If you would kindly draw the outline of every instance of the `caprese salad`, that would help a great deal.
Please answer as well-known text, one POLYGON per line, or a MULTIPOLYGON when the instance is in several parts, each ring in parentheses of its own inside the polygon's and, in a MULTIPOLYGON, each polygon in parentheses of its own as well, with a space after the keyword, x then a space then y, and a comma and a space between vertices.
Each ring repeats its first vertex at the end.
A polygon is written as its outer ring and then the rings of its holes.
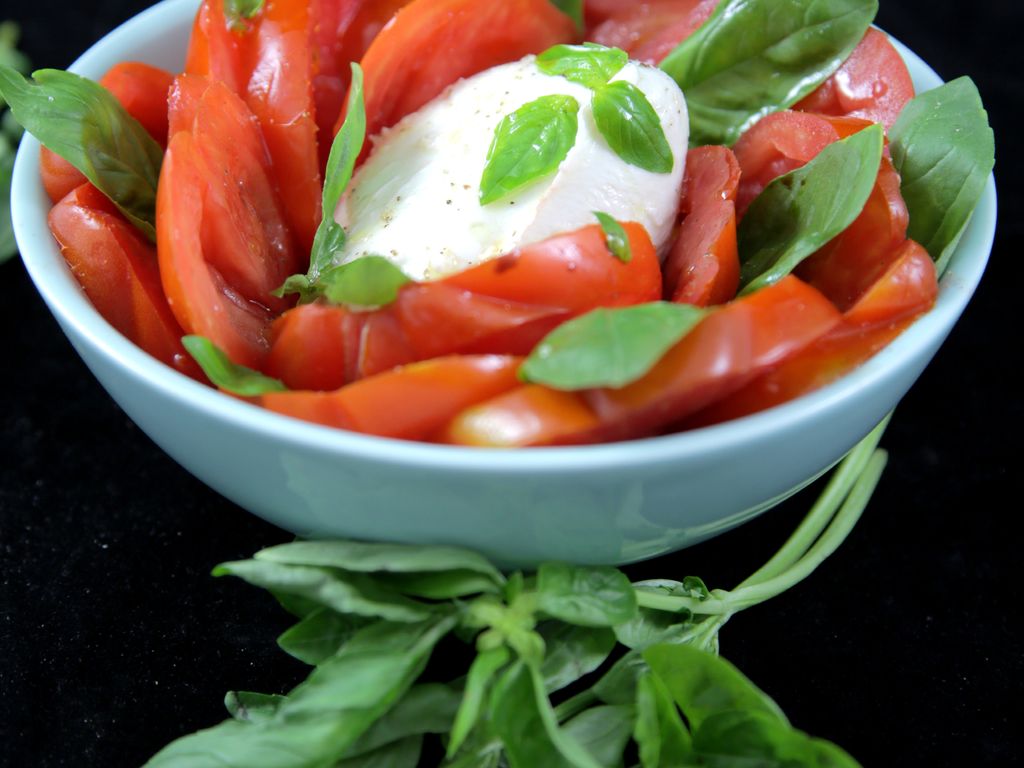
POLYGON ((176 370, 279 413, 325 425, 385 437, 473 446, 508 447, 588 443, 644 437, 715 423, 776 405, 827 384, 864 362, 933 305, 942 271, 970 217, 994 163, 993 138, 977 91, 966 77, 916 97, 905 63, 884 33, 872 27, 877 0, 202 0, 181 74, 130 61, 116 66, 98 83, 49 69, 28 78, 0 68, 0 91, 15 115, 44 145, 40 171, 51 200, 50 227, 70 268, 99 312, 126 337, 176 370))

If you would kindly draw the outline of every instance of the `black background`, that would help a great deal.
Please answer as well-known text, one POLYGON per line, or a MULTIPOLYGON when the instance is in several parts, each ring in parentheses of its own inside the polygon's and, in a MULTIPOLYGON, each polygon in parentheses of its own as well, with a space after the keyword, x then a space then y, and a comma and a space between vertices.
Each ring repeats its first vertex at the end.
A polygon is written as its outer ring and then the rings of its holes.
MULTIPOLYGON (((968 73, 978 82, 996 131, 1002 217, 992 260, 979 292, 944 348, 902 404, 883 443, 891 453, 891 465, 865 518, 846 545, 809 580, 783 597, 736 617, 722 633, 722 652, 776 698, 797 726, 845 746, 867 766, 1006 766, 1019 763, 1024 748, 1016 710, 1024 678, 1020 637, 1019 538, 1012 534, 1020 516, 1020 377, 1009 369, 1020 361, 1018 280, 1023 214, 1017 177, 1021 168, 1016 107, 1024 93, 1020 41, 1024 10, 1013 0, 887 0, 878 23, 917 51, 946 78, 968 73)), ((223 719, 222 696, 229 688, 284 692, 301 678, 304 668, 275 649, 273 640, 287 619, 261 591, 208 576, 211 566, 290 538, 215 495, 163 455, 118 409, 76 357, 16 260, 0 268, 2 363, 0 389, 0 766, 138 766, 170 739, 223 719)), ((93 3, 4 1, 0 18, 15 18, 23 25, 23 47, 37 66, 64 67, 93 41, 149 4, 141 0, 105 0, 93 3)), ((772 554, 813 499, 812 491, 734 532, 692 550, 629 569, 634 577, 701 575, 712 586, 730 587, 772 554)))

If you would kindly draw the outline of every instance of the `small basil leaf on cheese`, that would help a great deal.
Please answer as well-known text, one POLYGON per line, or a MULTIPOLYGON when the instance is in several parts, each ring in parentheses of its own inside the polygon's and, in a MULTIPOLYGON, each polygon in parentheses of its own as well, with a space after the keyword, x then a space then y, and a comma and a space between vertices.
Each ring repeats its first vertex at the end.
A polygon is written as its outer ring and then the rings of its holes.
POLYGON ((617 258, 624 263, 629 263, 632 259, 631 246, 628 235, 620 223, 607 213, 594 211, 596 216, 603 231, 609 251, 617 258))
POLYGON ((330 303, 345 305, 357 309, 369 309, 387 306, 395 300, 401 287, 413 281, 388 260, 378 255, 368 255, 331 269, 322 275, 323 295, 330 303))
POLYGON ((315 235, 310 258, 310 267, 307 275, 294 275, 288 278, 282 286, 273 293, 279 297, 294 293, 299 293, 301 303, 308 303, 320 295, 325 287, 320 284, 320 276, 334 265, 334 256, 341 251, 346 241, 346 233, 343 227, 335 221, 334 215, 342 196, 352 177, 356 161, 363 147, 366 136, 366 116, 363 89, 363 72, 358 64, 352 63, 352 78, 345 121, 333 141, 327 165, 322 200, 323 217, 315 235))
POLYGON ((247 21, 255 17, 263 8, 264 0, 223 0, 223 9, 230 28, 235 31, 244 31, 248 29, 247 21))
POLYGON ((0 64, 0 95, 8 104, 16 120, 46 147, 69 162, 113 202, 124 215, 151 240, 155 242, 155 215, 157 186, 163 155, 161 147, 135 119, 129 115, 113 95, 99 84, 74 74, 58 70, 38 70, 30 81, 10 67, 0 64))
POLYGON ((969 78, 963 77, 918 96, 906 106, 890 133, 893 162, 902 179, 901 192, 910 213, 909 237, 921 243, 936 262, 941 277, 980 198, 995 163, 994 137, 977 88, 969 78))
POLYGON ((182 342, 185 348, 196 361, 213 384, 219 388, 240 396, 254 397, 273 392, 287 391, 287 387, 280 381, 266 376, 252 369, 233 363, 228 356, 211 341, 205 337, 192 335, 183 337, 182 342))
POLYGON ((598 309, 564 323, 541 342, 520 368, 520 377, 527 381, 567 391, 604 387, 620 388, 642 377, 705 316, 706 311, 690 305, 654 302, 624 308, 598 309))
POLYGON ((571 18, 574 22, 579 32, 583 32, 584 28, 584 15, 583 10, 584 0, 551 0, 552 4, 571 18))
POLYGON ((875 184, 882 155, 884 134, 881 125, 873 125, 845 139, 831 144, 805 165, 772 181, 750 206, 738 229, 738 247, 741 263, 741 293, 749 293, 772 284, 786 276, 803 261, 847 228, 862 211, 875 184))
POLYGON ((556 171, 574 146, 578 131, 579 102, 571 96, 548 95, 529 102, 503 118, 496 128, 481 179, 479 197, 482 205, 490 204, 556 171))
POLYGON ((593 43, 585 43, 581 45, 557 45, 540 54, 537 59, 538 68, 547 75, 560 76, 589 88, 595 88, 607 83, 628 64, 628 54, 620 49, 607 47, 593 43))
POLYGON ((599 131, 615 153, 627 163, 654 173, 667 174, 673 172, 674 158, 659 117, 643 91, 627 81, 615 81, 596 89, 593 102, 593 115, 599 131))

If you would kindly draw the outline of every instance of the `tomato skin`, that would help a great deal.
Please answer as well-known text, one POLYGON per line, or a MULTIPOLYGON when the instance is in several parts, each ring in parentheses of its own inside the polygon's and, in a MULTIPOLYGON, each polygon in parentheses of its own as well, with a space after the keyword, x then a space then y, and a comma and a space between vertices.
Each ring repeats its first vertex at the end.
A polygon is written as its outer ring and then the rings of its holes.
POLYGON ((818 389, 846 375, 886 346, 919 317, 933 306, 938 292, 937 277, 933 262, 925 250, 913 241, 908 240, 898 249, 897 256, 888 269, 860 299, 843 315, 842 322, 831 331, 806 349, 737 392, 696 415, 683 426, 687 428, 700 427, 741 417, 772 407, 818 389))
POLYGON ((683 196, 681 209, 685 215, 676 240, 664 267, 665 295, 674 302, 705 306, 724 303, 734 297, 739 286, 740 270, 737 245, 735 201, 740 177, 740 166, 729 148, 710 146, 692 149, 688 152, 683 196))
POLYGON ((274 180, 280 190, 288 224, 302 248, 309 252, 321 217, 320 167, 312 81, 313 67, 310 34, 312 26, 309 5, 305 0, 267 0, 256 16, 234 31, 229 27, 221 0, 204 0, 196 18, 186 60, 186 72, 220 81, 241 98, 256 116, 272 160, 274 180))
MULTIPOLYGON (((577 35, 574 23, 548 0, 414 0, 400 10, 374 40, 361 61, 365 76, 364 90, 367 116, 367 136, 373 136, 426 104, 454 82, 500 64, 515 61, 530 53, 539 53, 556 44, 574 41, 577 35)), ((343 118, 339 118, 335 132, 341 128, 343 118)))
POLYGON ((321 424, 371 435, 410 440, 424 440, 429 438, 461 411, 517 386, 516 372, 521 362, 520 358, 504 356, 454 356, 407 365, 354 383, 332 392, 290 392, 266 394, 256 400, 259 404, 273 411, 321 424))
POLYGON ((85 176, 67 160, 43 146, 40 150, 40 174, 43 185, 48 197, 53 204, 57 204, 74 190, 88 182, 85 176))
POLYGON ((588 30, 587 39, 606 46, 620 48, 627 51, 631 58, 656 66, 682 42, 695 32, 713 13, 720 0, 655 0, 648 2, 633 2, 621 3, 605 8, 587 9, 588 20, 601 21, 588 30))
POLYGON ((470 413, 460 415, 445 431, 445 440, 461 444, 514 446, 574 444, 630 439, 654 434, 737 390, 822 337, 837 325, 841 317, 829 301, 795 277, 787 277, 774 285, 713 311, 641 379, 620 389, 596 389, 575 393, 523 390, 480 404, 470 413))
POLYGON ((864 119, 884 125, 887 131, 892 127, 903 108, 915 95, 912 79, 902 58, 884 33, 871 27, 851 55, 829 79, 795 106, 795 110, 864 119))
POLYGON ((172 314, 162 289, 155 250, 102 193, 87 183, 72 191, 51 210, 48 219, 49 226, 69 267, 97 311, 122 334, 149 354, 181 372, 200 380, 205 380, 198 367, 184 349, 180 341, 183 332, 172 314))
POLYGON ((900 178, 890 160, 883 157, 878 178, 863 211, 847 229, 797 268, 796 273, 823 293, 842 311, 849 309, 881 276, 898 255, 899 248, 905 242, 909 220, 909 213, 900 191, 900 178))
POLYGON ((599 306, 622 306, 656 300, 661 297, 661 273, 656 252, 644 228, 634 223, 624 224, 634 256, 627 265, 609 253, 601 227, 593 225, 534 244, 439 281, 406 285, 392 304, 376 311, 358 313, 339 306, 307 305, 289 311, 274 323, 266 371, 294 389, 329 390, 402 364, 452 354, 527 354, 544 336, 565 320, 599 306), (310 366, 311 356, 319 362, 310 366))

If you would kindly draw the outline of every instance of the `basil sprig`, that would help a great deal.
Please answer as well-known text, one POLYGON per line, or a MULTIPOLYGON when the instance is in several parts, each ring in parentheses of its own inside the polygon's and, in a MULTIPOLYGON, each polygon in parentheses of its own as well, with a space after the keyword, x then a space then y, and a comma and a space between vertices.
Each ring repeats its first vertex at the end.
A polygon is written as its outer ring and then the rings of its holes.
POLYGON ((600 87, 595 91, 593 102, 593 114, 597 127, 614 152, 627 163, 651 172, 662 174, 670 173, 674 166, 674 158, 659 117, 644 93, 636 86, 625 81, 614 81, 600 87))
POLYGON ((772 284, 786 276, 804 260, 846 229, 862 211, 875 184, 882 155, 884 134, 881 126, 873 125, 843 140, 831 144, 804 166, 773 180, 750 206, 738 229, 738 247, 741 264, 741 293, 749 293, 772 284))
POLYGON ((30 81, 8 65, 0 65, 0 91, 18 122, 45 146, 69 162, 113 202, 125 216, 151 240, 155 242, 155 214, 157 186, 163 155, 161 147, 134 118, 129 115, 113 95, 99 84, 69 72, 49 69, 36 71, 30 81))
POLYGON ((624 263, 629 263, 632 259, 631 244, 627 233, 621 224, 609 214, 602 212, 594 212, 603 231, 609 251, 617 258, 624 263))
POLYGON ((548 95, 527 103, 502 119, 498 125, 488 153, 480 184, 479 198, 482 205, 490 204, 515 192, 556 171, 574 145, 577 137, 579 104, 574 97, 561 95, 548 95))
POLYGON ((857 763, 838 747, 811 738, 791 726, 772 700, 717 653, 719 630, 734 613, 774 597, 797 584, 841 544, 864 509, 884 467, 884 454, 876 450, 883 425, 844 458, 817 505, 779 554, 734 590, 708 590, 699 579, 635 583, 618 569, 545 562, 534 577, 518 571, 505 578, 479 554, 453 548, 335 541, 296 542, 261 551, 252 559, 218 566, 215 575, 232 575, 268 590, 299 619, 279 640, 281 647, 313 666, 307 678, 284 696, 232 691, 224 700, 231 719, 170 744, 147 763, 148 768, 355 768, 418 765, 430 733, 447 743, 446 767, 461 768, 507 764, 512 768, 592 768, 622 764, 632 739, 640 766, 782 764, 796 768, 856 768, 857 763), (448 659, 465 657, 468 673, 450 681, 428 667, 432 653, 444 640, 448 659), (421 599, 441 582, 453 585, 447 598, 421 599), (627 646, 615 654, 617 636, 627 646))
POLYGON ((562 324, 541 341, 520 368, 520 375, 524 380, 567 391, 604 387, 619 388, 635 381, 649 372, 665 353, 691 331, 705 315, 705 311, 694 306, 664 302, 653 302, 645 304, 613 309, 598 309, 562 324))
POLYGON ((660 67, 674 78, 686 95, 691 124, 690 145, 733 144, 746 129, 766 114, 790 107, 827 79, 853 51, 877 13, 878 0, 723 0, 708 21, 665 58, 660 67))
POLYGON ((910 213, 909 237, 921 243, 936 262, 939 275, 943 273, 980 198, 995 163, 994 136, 976 86, 970 78, 963 77, 920 95, 908 103, 890 132, 892 158, 901 178, 901 192, 910 213))
POLYGON ((240 396, 254 397, 273 392, 287 391, 287 387, 280 381, 266 376, 259 372, 244 366, 238 365, 231 361, 229 357, 209 339, 196 335, 182 337, 183 346, 196 361, 211 382, 219 388, 240 396))
POLYGON ((626 66, 629 60, 628 55, 625 51, 588 42, 581 45, 557 45, 540 54, 537 58, 537 66, 543 73, 553 76, 560 76, 589 88, 596 88, 607 83, 626 66))

